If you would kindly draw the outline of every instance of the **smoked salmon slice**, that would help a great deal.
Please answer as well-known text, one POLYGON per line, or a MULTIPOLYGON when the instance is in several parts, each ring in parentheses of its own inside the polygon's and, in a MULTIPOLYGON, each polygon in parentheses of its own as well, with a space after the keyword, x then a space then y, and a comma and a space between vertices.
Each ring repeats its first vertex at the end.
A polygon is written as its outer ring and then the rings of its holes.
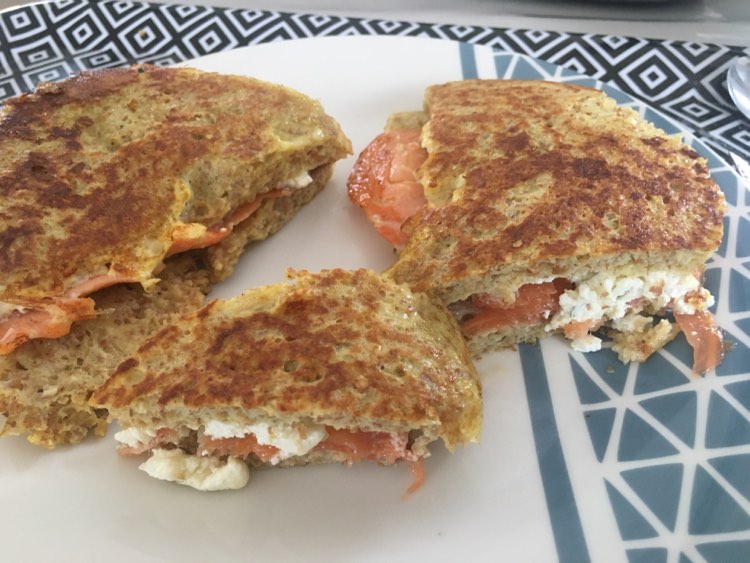
POLYGON ((172 243, 167 253, 169 256, 189 250, 204 248, 217 244, 229 236, 237 225, 249 218, 261 205, 266 200, 289 196, 289 190, 278 188, 262 194, 256 199, 240 206, 225 216, 223 220, 213 226, 206 228, 201 225, 189 224, 176 226, 172 233, 172 243))
POLYGON ((44 338, 49 339, 61 337, 69 333, 72 325, 75 321, 96 317, 95 304, 93 300, 84 296, 115 284, 137 281, 130 277, 116 274, 100 274, 82 281, 71 287, 64 296, 52 298, 43 301, 10 303, 16 309, 0 321, 0 355, 6 355, 29 340, 44 338))
MULTIPOLYGON (((15 310, 0 320, 0 355, 6 355, 29 340, 44 338, 58 338, 68 334, 73 323, 77 321, 92 318, 96 315, 94 301, 85 297, 101 289, 120 283, 134 283, 138 280, 130 276, 109 272, 111 273, 94 275, 77 283, 68 289, 63 296, 54 297, 38 302, 10 303, 11 306, 17 305, 15 310)), ((288 195, 288 190, 280 188, 270 191, 230 212, 221 222, 208 228, 198 225, 180 225, 174 228, 172 234, 172 243, 168 251, 167 256, 193 249, 203 248, 219 243, 230 235, 235 226, 247 219, 260 207, 263 201, 288 195)))
POLYGON ((427 158, 427 153, 420 145, 420 131, 409 129, 394 129, 378 135, 364 150, 357 159, 348 181, 348 193, 352 202, 361 207, 381 235, 398 249, 402 248, 408 240, 408 235, 401 230, 405 222, 423 208, 426 202, 423 188, 416 175, 417 170, 427 158))
POLYGON ((19 310, 14 311, 4 319, 0 320, 0 355, 6 355, 29 340, 39 338, 57 338, 68 333, 73 322, 79 319, 93 318, 95 313, 93 300, 89 299, 63 297, 55 299, 52 303, 45 303, 42 308, 31 308, 39 305, 30 305, 19 310))
MULTIPOLYGON (((415 455, 408 447, 408 433, 396 434, 381 432, 340 429, 326 427, 327 437, 314 447, 312 451, 331 451, 345 454, 349 464, 365 461, 372 461, 389 464, 402 460, 409 462, 414 480, 405 493, 406 497, 421 487, 425 480, 423 460, 415 455)), ((255 455, 263 462, 268 462, 278 455, 280 451, 276 446, 259 443, 253 433, 238 437, 213 438, 204 434, 199 436, 197 448, 198 455, 229 456, 244 460, 251 455, 255 455)), ((124 456, 134 456, 143 454, 152 449, 160 448, 177 437, 177 433, 163 427, 148 443, 137 446, 119 446, 118 453, 124 456)))
MULTIPOLYGON (((348 463, 356 463, 362 461, 375 461, 390 464, 400 460, 415 461, 418 459, 408 447, 408 433, 394 435, 384 432, 338 429, 326 427, 327 437, 314 447, 312 451, 332 451, 346 454, 348 463)), ((258 443, 255 434, 250 433, 240 437, 216 438, 203 434, 199 437, 197 451, 206 455, 228 456, 243 458, 255 453, 264 463, 276 456, 280 450, 272 445, 258 443)), ((174 438, 177 434, 167 429, 161 429, 153 440, 141 447, 120 447, 118 451, 123 455, 138 455, 150 449, 159 448, 174 438)))
POLYGON ((334 451, 346 454, 348 463, 354 463, 365 460, 370 461, 377 461, 390 464, 402 459, 411 461, 417 459, 407 446, 409 436, 405 434, 395 437, 389 433, 381 432, 355 431, 344 429, 336 429, 327 427, 328 437, 314 448, 320 451, 334 451))
POLYGON ((689 344, 693 349, 693 366, 692 371, 693 375, 699 375, 718 366, 723 359, 724 353, 723 335, 716 325, 713 315, 708 310, 688 314, 674 313, 674 317, 684 334, 689 344))
MULTIPOLYGON (((550 282, 535 284, 525 284, 519 288, 516 301, 509 304, 486 294, 474 295, 459 309, 467 313, 467 319, 459 319, 464 332, 470 336, 498 331, 513 325, 525 325, 542 322, 560 310, 559 298, 564 291, 575 288, 572 283, 562 278, 558 278, 550 282)), ((676 321, 693 350, 694 357, 692 371, 694 375, 699 375, 718 366, 722 362, 724 354, 723 336, 709 310, 688 314, 673 313, 676 321)), ((571 340, 582 338, 602 325, 604 319, 589 319, 569 323, 563 329, 564 336, 571 340)))
POLYGON ((205 451, 207 455, 216 455, 221 456, 228 455, 239 458, 245 458, 252 454, 256 455, 262 462, 267 462, 274 458, 279 452, 278 448, 271 445, 258 443, 255 434, 249 434, 240 437, 222 438, 213 438, 203 435, 199 441, 198 450, 201 454, 205 451))
POLYGON ((559 297, 565 290, 573 288, 573 284, 565 279, 559 278, 552 281, 535 284, 525 284, 518 289, 516 300, 512 303, 507 303, 486 294, 479 294, 471 297, 471 305, 476 313, 461 324, 465 333, 472 336, 497 331, 512 325, 526 325, 543 321, 559 311, 559 297))

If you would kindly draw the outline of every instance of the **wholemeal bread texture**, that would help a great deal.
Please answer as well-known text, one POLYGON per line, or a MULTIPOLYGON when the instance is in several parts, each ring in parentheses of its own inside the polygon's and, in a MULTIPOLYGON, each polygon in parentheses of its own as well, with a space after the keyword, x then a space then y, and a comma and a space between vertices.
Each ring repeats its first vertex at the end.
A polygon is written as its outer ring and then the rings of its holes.
POLYGON ((204 252, 206 262, 212 282, 224 281, 233 270, 234 265, 250 243, 262 240, 273 234, 283 227, 303 206, 311 201, 326 185, 332 175, 334 166, 332 164, 319 167, 310 172, 311 182, 307 186, 297 189, 285 197, 266 199, 252 215, 233 229, 232 234, 220 242, 206 248, 204 252))
POLYGON ((0 353, 7 353, 31 338, 54 338, 66 333, 72 322, 95 315, 94 301, 86 296, 113 283, 137 282, 147 289, 157 283, 162 262, 168 256, 195 248, 203 248, 222 242, 234 248, 215 252, 213 279, 229 276, 240 252, 241 242, 261 239, 277 228, 320 189, 334 162, 350 153, 350 142, 318 102, 289 88, 241 76, 221 75, 188 68, 164 68, 140 64, 134 67, 85 72, 61 82, 42 85, 33 93, 8 101, 0 114, 0 263, 4 265, 0 282, 0 353), (236 227, 249 219, 254 233, 226 241, 236 227), (261 219, 252 217, 259 208, 264 208, 261 219))
MULTIPOLYGON (((419 163, 407 182, 386 182, 392 202, 403 184, 411 193, 415 182, 421 187, 425 204, 403 221, 397 261, 387 272, 396 281, 439 296, 455 312, 475 354, 558 332, 566 335, 578 350, 597 350, 602 342, 591 333, 602 328, 632 336, 619 341, 623 359, 644 359, 644 351, 657 349, 676 332, 650 329, 651 318, 669 309, 681 316, 702 315, 702 327, 713 349, 721 349, 718 332, 704 313, 714 301, 699 281, 705 264, 721 242, 725 197, 711 178, 705 160, 676 136, 668 135, 598 89, 554 82, 517 80, 466 80, 427 87, 423 111, 397 114, 390 118, 385 136, 407 138, 407 132, 418 130, 418 157, 411 159, 419 163)), ((380 187, 370 188, 373 155, 370 148, 364 150, 350 179, 350 194, 365 210, 374 205, 360 194, 375 198, 380 187)), ((406 160, 393 148, 392 163, 406 160)))
POLYGON ((90 434, 101 436, 107 429, 106 412, 89 406, 87 402, 93 390, 101 385, 122 360, 130 356, 149 335, 174 320, 178 315, 201 307, 209 290, 208 270, 197 266, 194 257, 182 256, 168 260, 166 268, 160 275, 162 280, 152 292, 147 293, 138 284, 125 284, 101 290, 96 296, 101 310, 95 318, 82 321, 73 327, 69 334, 58 339, 33 341, 5 356, 0 356, 0 436, 25 436, 31 443, 49 448, 78 443, 90 434))
POLYGON ((481 389, 465 343, 452 317, 440 302, 393 283, 368 270, 327 270, 319 273, 295 272, 290 282, 250 290, 234 299, 213 302, 158 332, 120 366, 91 399, 92 407, 105 409, 124 429, 121 439, 130 453, 180 448, 183 454, 200 458, 238 459, 250 464, 296 464, 369 460, 392 463, 400 459, 413 462, 427 455, 427 444, 440 438, 449 449, 478 439, 481 422, 481 389), (303 450, 288 445, 311 437, 315 440, 303 450))

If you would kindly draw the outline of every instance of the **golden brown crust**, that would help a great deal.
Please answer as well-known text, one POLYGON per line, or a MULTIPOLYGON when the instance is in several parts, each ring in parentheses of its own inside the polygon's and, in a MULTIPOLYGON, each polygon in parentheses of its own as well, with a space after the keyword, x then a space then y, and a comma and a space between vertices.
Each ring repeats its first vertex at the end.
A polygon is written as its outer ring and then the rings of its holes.
POLYGON ((102 310, 96 318, 82 321, 73 327, 70 334, 54 340, 39 340, 30 342, 6 356, 0 357, 0 436, 24 435, 31 443, 49 448, 80 442, 89 434, 103 435, 107 428, 106 412, 89 407, 87 401, 92 392, 103 383, 120 362, 135 352, 144 339, 182 314, 200 307, 210 288, 207 271, 201 268, 187 255, 168 259, 166 268, 161 274, 163 279, 153 292, 147 293, 137 284, 122 285, 105 289, 95 295, 102 310))
POLYGON ((547 276, 564 275, 581 257, 590 263, 613 256, 629 256, 658 264, 660 257, 689 257, 696 266, 702 264, 721 242, 724 197, 711 179, 704 160, 674 137, 669 137, 599 91, 569 84, 535 81, 471 80, 428 87, 424 105, 431 118, 421 136, 430 156, 419 172, 430 204, 407 225, 413 236, 390 272, 397 281, 409 283, 418 290, 436 290, 451 301, 468 296, 491 276, 497 284, 512 269, 516 285, 547 276))
POLYGON ((214 283, 226 279, 232 272, 234 266, 247 245, 253 242, 263 240, 276 232, 296 214, 302 206, 311 201, 325 186, 332 175, 334 165, 329 163, 309 172, 313 180, 307 187, 296 189, 286 197, 266 199, 261 205, 249 218, 235 227, 229 237, 220 243, 209 247, 205 249, 206 260, 211 270, 211 279, 214 283))
POLYGON ((0 301, 31 300, 60 295, 81 279, 109 271, 128 275, 147 284, 170 248, 173 226, 185 223, 217 224, 234 208, 302 173, 346 156, 351 147, 335 121, 315 101, 289 89, 244 77, 220 75, 182 68, 142 66, 83 73, 65 81, 42 86, 34 93, 9 101, 0 115, 0 263, 4 264, 0 290, 0 301))
POLYGON ((336 426, 401 432, 420 428, 429 436, 442 438, 448 447, 478 439, 481 416, 481 388, 463 340, 446 308, 424 295, 416 295, 368 270, 331 270, 315 274, 297 271, 291 283, 254 289, 234 299, 212 303, 149 339, 134 357, 124 362, 92 398, 92 404, 106 408, 126 426, 173 427, 183 424, 193 428, 212 417, 227 422, 262 416, 280 419, 303 419, 336 426))

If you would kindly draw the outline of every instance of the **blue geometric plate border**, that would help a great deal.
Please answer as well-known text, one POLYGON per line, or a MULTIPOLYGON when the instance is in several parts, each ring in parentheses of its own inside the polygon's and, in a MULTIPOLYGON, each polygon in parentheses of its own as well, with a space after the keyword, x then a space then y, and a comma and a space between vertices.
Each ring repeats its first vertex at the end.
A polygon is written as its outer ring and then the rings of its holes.
MULTIPOLYGON (((725 220, 725 236, 720 248, 708 263, 704 283, 716 298, 713 310, 730 346, 725 361, 714 371, 701 378, 691 377, 692 351, 682 335, 642 364, 623 365, 606 343, 602 352, 590 353, 565 352, 569 366, 559 366, 559 352, 547 352, 549 341, 519 347, 535 443, 552 529, 560 560, 574 562, 590 560, 586 532, 593 527, 584 526, 570 472, 557 423, 556 409, 572 407, 557 404, 551 387, 561 385, 547 377, 553 371, 555 379, 566 378, 576 389, 579 404, 575 405, 584 421, 598 466, 588 472, 591 479, 602 479, 629 562, 746 561, 750 556, 750 191, 735 171, 694 135, 654 109, 618 89, 549 63, 518 54, 496 53, 494 73, 501 78, 558 80, 599 88, 671 134, 680 134, 707 161, 712 175, 725 193, 729 207, 725 220), (553 357, 554 370, 546 369, 545 353, 553 357)), ((460 47, 465 79, 480 76, 471 46, 460 47)))

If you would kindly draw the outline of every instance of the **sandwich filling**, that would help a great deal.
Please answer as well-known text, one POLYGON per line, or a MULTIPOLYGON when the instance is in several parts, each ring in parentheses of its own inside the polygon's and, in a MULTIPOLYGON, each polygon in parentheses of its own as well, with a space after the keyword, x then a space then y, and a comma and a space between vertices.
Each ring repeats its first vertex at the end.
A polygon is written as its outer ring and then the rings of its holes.
MULTIPOLYGON (((87 403, 95 409, 106 409, 109 420, 118 420, 123 431, 116 435, 122 455, 139 455, 158 450, 180 450, 182 454, 171 454, 182 468, 190 455, 190 466, 212 457, 210 464, 223 467, 230 458, 255 466, 290 466, 308 464, 373 462, 389 465, 404 461, 416 476, 412 491, 423 481, 421 459, 429 455, 428 447, 440 438, 449 451, 479 439, 482 409, 481 385, 465 342, 443 303, 368 269, 335 269, 318 272, 289 271, 290 281, 254 288, 228 300, 214 300, 152 335, 93 392, 87 403)), ((175 480, 184 480, 175 469, 175 480)), ((160 456, 154 463, 163 468, 160 456)))
MULTIPOLYGON (((7 355, 28 340, 42 338, 58 338, 69 333, 74 322, 95 317, 95 301, 87 296, 101 289, 120 283, 135 283, 141 281, 132 276, 117 272, 113 267, 108 272, 94 274, 75 283, 61 296, 35 301, 0 302, 0 355, 7 355)), ((165 257, 190 250, 205 248, 219 243, 228 237, 236 226, 251 217, 264 201, 289 196, 294 190, 307 187, 314 179, 306 172, 282 183, 276 188, 262 194, 252 201, 241 205, 229 213, 218 223, 208 227, 199 223, 179 223, 173 227, 170 246, 165 257)), ((143 285, 147 286, 154 281, 149 280, 143 285)))
MULTIPOLYGON (((602 340, 591 333, 606 325, 621 334, 638 335, 639 344, 635 347, 626 338, 615 342, 614 348, 624 361, 642 361, 677 334, 667 319, 654 325, 654 315, 662 315, 669 309, 694 351, 693 373, 699 374, 717 366, 723 358, 723 339, 708 308, 713 305, 713 297, 702 286, 698 275, 656 270, 642 276, 614 277, 598 274, 586 279, 573 280, 558 278, 533 281, 517 288, 515 300, 511 302, 485 293, 472 295, 464 300, 447 304, 468 338, 525 326, 543 324, 545 332, 562 332, 577 351, 599 351, 602 340)), ((420 129, 393 129, 380 134, 360 154, 349 179, 349 194, 351 201, 361 207, 382 236, 399 250, 409 242, 408 220, 427 205, 423 187, 418 178, 418 170, 429 154, 420 144, 420 129)))
POLYGON ((157 430, 129 427, 115 434, 115 439, 120 442, 119 453, 126 456, 135 456, 150 452, 152 456, 139 467, 154 478, 177 482, 201 490, 235 489, 244 487, 249 478, 248 465, 269 465, 306 463, 309 457, 329 455, 350 465, 362 461, 372 461, 389 465, 401 461, 410 462, 415 479, 407 492, 412 492, 420 487, 424 479, 422 460, 428 453, 417 455, 412 449, 413 443, 408 434, 346 429, 311 423, 288 424, 279 422, 262 421, 247 425, 229 424, 211 420, 196 430, 184 426, 176 429, 162 428, 157 430))
POLYGON ((349 180, 348 194, 352 202, 363 208, 371 221, 381 235, 398 249, 402 248, 408 240, 408 236, 403 230, 404 223, 412 216, 418 213, 427 203, 423 188, 416 175, 416 171, 427 158, 427 153, 420 145, 420 130, 394 129, 381 134, 367 146, 356 162, 349 180))
POLYGON ((643 276, 627 276, 616 278, 602 274, 575 283, 562 278, 523 285, 518 289, 516 301, 509 303, 487 294, 473 295, 466 300, 450 304, 449 308, 460 323, 465 334, 470 337, 524 325, 542 323, 546 332, 560 331, 570 340, 573 349, 584 352, 601 350, 602 339, 590 333, 606 325, 619 333, 641 335, 652 344, 645 349, 627 349, 627 342, 615 340, 614 349, 623 359, 641 361, 676 335, 668 320, 663 319, 654 326, 654 316, 670 310, 694 351, 693 373, 702 373, 717 366, 723 358, 723 339, 708 308, 713 305, 714 299, 695 276, 690 274, 681 275, 664 271, 656 271, 643 276))

